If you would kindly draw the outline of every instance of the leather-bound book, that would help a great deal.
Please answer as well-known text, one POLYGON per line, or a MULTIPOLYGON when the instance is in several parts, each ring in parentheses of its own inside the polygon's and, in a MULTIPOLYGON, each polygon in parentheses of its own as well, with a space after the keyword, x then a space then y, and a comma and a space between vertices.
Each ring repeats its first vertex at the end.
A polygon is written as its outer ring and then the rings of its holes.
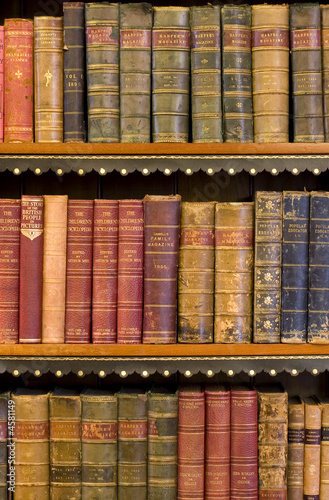
POLYGON ((147 496, 147 395, 140 389, 134 389, 124 388, 117 394, 118 398, 118 495, 118 499, 131 500, 146 500, 147 496))
POLYGON ((74 390, 61 388, 57 388, 50 394, 49 401, 50 443, 50 496, 52 500, 72 499, 76 500, 80 500, 81 496, 81 399, 79 393, 74 390))
POLYGON ((2 258, 0 262, 0 344, 11 344, 18 343, 19 329, 19 264, 20 242, 20 230, 21 216, 20 200, 8 199, 0 199, 0 218, 2 221, 0 228, 1 252, 2 258))
POLYGON ((208 384, 205 389, 205 500, 230 500, 230 408, 231 404, 230 397, 230 391, 225 385, 212 385, 208 384))
POLYGON ((281 342, 290 343, 299 343, 306 342, 307 328, 308 292, 308 272, 309 230, 309 193, 292 191, 283 191, 283 231, 282 254, 282 301, 281 334, 281 342))
POLYGON ((202 6, 192 6, 190 10, 191 40, 191 89, 192 111, 192 141, 197 143, 222 142, 222 112, 221 89, 221 56, 220 23, 220 5, 207 4, 202 6))
POLYGON ((52 143, 63 142, 63 17, 40 16, 34 17, 34 85, 35 143, 48 142, 52 143))
POLYGON ((303 399, 305 406, 305 436, 304 459, 304 493, 303 500, 310 500, 319 499, 320 489, 320 466, 321 444, 321 420, 322 406, 312 397, 305 397, 303 399))
POLYGON ((252 96, 251 35, 251 5, 224 5, 222 8, 222 61, 223 83, 223 134, 224 142, 232 143, 239 142, 248 143, 253 141, 253 119, 252 96))
POLYGON ((0 142, 1 144, 4 140, 4 94, 3 90, 4 86, 4 26, 0 26, 0 142))
POLYGON ((178 284, 178 342, 187 343, 208 343, 213 341, 214 309, 213 305, 214 297, 214 236, 215 202, 183 202, 181 213, 181 231, 179 257, 178 284))
POLYGON ((92 343, 116 343, 117 312, 117 283, 118 279, 117 275, 118 267, 118 218, 119 216, 117 200, 94 200, 93 249, 93 277, 92 300, 92 343))
POLYGON ((154 500, 177 500, 177 471, 178 449, 178 393, 172 393, 168 390, 164 389, 159 389, 155 387, 148 394, 148 498, 154 500))
POLYGON ((205 438, 205 394, 203 389, 198 385, 180 386, 179 392, 178 431, 178 493, 177 500, 204 500, 204 480, 205 438))
POLYGON ((287 500, 303 500, 304 447, 305 435, 305 427, 304 418, 305 412, 304 403, 298 396, 288 399, 288 451, 287 474, 287 500))
POLYGON ((118 291, 117 314, 117 342, 122 344, 127 343, 141 343, 142 335, 143 301, 143 241, 144 229, 143 200, 119 200, 119 232, 118 255, 118 291))
POLYGON ((254 215, 254 203, 250 202, 238 203, 228 202, 216 203, 215 212, 215 297, 214 338, 215 343, 250 343, 252 336, 252 315, 253 281, 254 215))
POLYGON ((258 191, 255 197, 255 250, 254 273, 254 318, 253 341, 256 343, 275 343, 280 342, 281 294, 281 272, 282 250, 282 193, 273 191, 264 192, 258 191))
POLYGON ((122 143, 133 143, 138 142, 147 143, 151 142, 151 132, 150 128, 151 116, 151 43, 152 15, 152 4, 146 3, 135 3, 121 4, 120 9, 120 138, 122 143))
POLYGON ((147 195, 144 199, 144 215, 145 219, 144 232, 144 284, 143 327, 143 343, 175 343, 177 336, 177 277, 179 242, 180 212, 181 195, 161 196, 151 196, 147 195))
POLYGON ((258 423, 257 412, 257 391, 249 386, 243 386, 232 386, 231 391, 231 496, 231 500, 239 500, 243 498, 250 500, 258 500, 258 479, 257 456, 257 427, 258 423))
POLYGON ((324 141, 329 143, 329 5, 320 5, 321 13, 321 31, 322 53, 322 74, 323 96, 324 129, 324 141))
POLYGON ((43 390, 21 388, 17 388, 11 395, 10 406, 14 411, 14 425, 10 434, 12 441, 8 448, 8 457, 14 457, 15 488, 14 497, 16 498, 48 500, 50 498, 49 489, 49 411, 48 407, 49 399, 49 393, 43 390))
POLYGON ((67 211, 68 197, 65 195, 44 195, 44 244, 43 267, 43 288, 42 311, 42 343, 64 343, 65 309, 66 283, 66 260, 67 238, 67 211))
POLYGON ((257 387, 258 397, 258 500, 264 500, 273 499, 286 500, 287 496, 287 461, 288 439, 288 394, 281 388, 276 385, 257 387))
POLYGON ((64 114, 64 142, 71 142, 78 143, 85 142, 86 138, 85 121, 85 35, 84 2, 63 2, 63 9, 64 49, 64 94, 63 98, 64 114))
POLYGON ((101 3, 85 3, 86 40, 86 54, 88 109, 88 142, 119 142, 119 23, 119 3, 99 2, 101 3))
POLYGON ((4 142, 8 143, 13 142, 33 142, 33 21, 26 19, 6 19, 4 24, 5 34, 4 67, 4 107, 5 111, 4 124, 4 142))
POLYGON ((289 5, 265 5, 252 5, 252 65, 253 87, 254 135, 254 142, 258 143, 279 142, 289 142, 289 5))
POLYGON ((10 392, 1 392, 0 395, 0 499, 7 500, 7 493, 15 490, 15 461, 13 455, 10 453, 11 449, 11 436, 14 429, 15 409, 13 402, 10 398, 10 392))
POLYGON ((302 3, 290 5, 291 50, 292 80, 293 109, 294 142, 324 142, 323 105, 322 80, 321 28, 321 20, 320 7, 318 3, 302 3))
POLYGON ((44 233, 44 201, 43 196, 36 196, 22 195, 21 200, 20 250, 19 269, 20 269, 19 304, 19 343, 40 343, 42 334, 42 294, 43 272, 43 255, 44 233))
POLYGON ((91 335, 91 304, 92 282, 92 261, 93 239, 93 200, 68 200, 67 240, 66 290, 65 327, 65 343, 89 343, 91 335))
POLYGON ((329 498, 329 401, 328 396, 324 398, 317 398, 320 403, 322 408, 321 423, 321 433, 320 456, 320 498, 329 498))
POLYGON ((81 393, 81 401, 82 405, 81 416, 81 442, 82 492, 82 498, 88 499, 107 500, 117 500, 117 399, 116 395, 109 391, 92 389, 88 388, 81 393))
POLYGON ((183 143, 188 142, 189 136, 190 64, 190 49, 189 8, 177 6, 153 7, 154 15, 152 37, 152 134, 154 143, 169 142, 183 143))

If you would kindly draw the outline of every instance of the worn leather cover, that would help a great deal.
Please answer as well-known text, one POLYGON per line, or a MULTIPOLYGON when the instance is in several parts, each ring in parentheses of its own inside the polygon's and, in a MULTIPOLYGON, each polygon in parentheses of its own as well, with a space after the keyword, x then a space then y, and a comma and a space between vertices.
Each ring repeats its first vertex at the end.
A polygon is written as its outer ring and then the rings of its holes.
POLYGON ((271 142, 289 142, 289 5, 252 5, 252 64, 253 86, 254 134, 254 142, 258 143, 271 142))
POLYGON ((320 7, 318 3, 302 3, 300 4, 291 4, 290 9, 291 49, 292 79, 293 107, 294 137, 294 142, 324 142, 323 109, 322 84, 321 27, 321 20, 320 7))
POLYGON ((220 5, 207 4, 202 6, 191 6, 190 13, 191 37, 191 77, 192 121, 192 142, 202 143, 205 142, 222 142, 222 123, 221 80, 221 72, 220 5))
POLYGON ((322 407, 321 430, 320 460, 321 467, 320 472, 320 498, 328 498, 329 492, 329 401, 328 396, 324 398, 319 398, 322 407))
POLYGON ((85 142, 86 137, 85 122, 85 35, 84 2, 63 2, 64 54, 64 123, 64 142, 85 142))
POLYGON ((20 256, 19 263, 20 270, 19 303, 19 343, 40 343, 42 334, 42 294, 43 272, 43 254, 44 232, 44 200, 42 196, 36 196, 22 195, 21 200, 20 250, 20 256))
POLYGON ((151 4, 145 3, 127 3, 120 6, 120 136, 121 142, 126 143, 142 142, 147 143, 151 142, 150 120, 151 100, 151 34, 153 13, 151 4))
POLYGON ((191 385, 189 386, 181 386, 179 390, 178 432, 178 493, 177 500, 204 500, 204 470, 205 448, 205 394, 201 386, 191 385))
POLYGON ((303 486, 304 452, 305 430, 304 417, 305 411, 304 402, 298 397, 288 398, 288 451, 287 474, 287 500, 303 500, 303 486))
POLYGON ((15 464, 11 453, 11 448, 6 445, 10 445, 10 434, 13 428, 13 420, 15 417, 15 409, 10 398, 10 392, 0 392, 0 498, 7 499, 7 493, 9 497, 12 488, 15 489, 15 478, 12 473, 15 471, 15 464))
POLYGON ((190 46, 189 7, 163 7, 152 7, 154 12, 152 38, 152 112, 153 142, 188 142, 189 134, 190 62, 190 46))
POLYGON ((222 8, 222 43, 223 99, 223 128, 224 142, 253 142, 253 113, 252 104, 251 27, 251 5, 224 5, 222 8))
POLYGON ((254 250, 254 204, 250 202, 239 203, 229 202, 216 203, 215 212, 215 297, 214 342, 219 343, 251 343, 252 333, 253 274, 254 250))
POLYGON ((321 445, 321 420, 322 408, 312 397, 303 398, 305 405, 305 436, 304 459, 304 493, 303 500, 320 500, 320 467, 321 445))
POLYGON ((255 197, 255 250, 254 273, 254 318, 253 341, 256 343, 276 343, 280 342, 281 311, 281 273, 282 251, 282 193, 273 191, 258 191, 255 197))
POLYGON ((63 17, 41 16, 34 17, 34 88, 35 142, 63 142, 63 17))
POLYGON ((119 142, 119 128, 119 3, 98 2, 100 3, 85 3, 86 38, 86 57, 87 79, 88 109, 88 142, 119 142))
POLYGON ((148 195, 144 196, 144 212, 145 216, 144 237, 144 288, 143 343, 175 343, 177 338, 177 279, 181 195, 175 195, 163 196, 148 195))
POLYGON ((321 31, 322 53, 322 74, 323 96, 324 130, 324 141, 329 143, 329 5, 320 5, 321 13, 321 31))
POLYGON ((309 215, 309 193, 293 191, 285 191, 283 194, 283 233, 282 256, 282 306, 281 329, 281 342, 292 343, 306 342, 307 328, 308 288, 309 215))
POLYGON ((95 199, 94 202, 93 245, 93 276, 92 299, 92 343, 116 343, 117 309, 118 260, 118 232, 119 202, 116 200, 95 199))
POLYGON ((4 125, 4 142, 8 143, 13 142, 33 142, 33 21, 25 19, 6 19, 4 24, 5 32, 4 67, 4 106, 5 110, 4 125))
POLYGON ((0 142, 1 144, 4 140, 4 94, 3 90, 4 86, 4 26, 0 26, 0 142))

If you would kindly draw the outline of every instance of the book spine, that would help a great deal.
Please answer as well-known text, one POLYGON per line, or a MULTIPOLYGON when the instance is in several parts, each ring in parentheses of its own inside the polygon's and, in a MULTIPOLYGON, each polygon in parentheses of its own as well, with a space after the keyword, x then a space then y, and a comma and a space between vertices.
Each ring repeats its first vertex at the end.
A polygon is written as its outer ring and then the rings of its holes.
POLYGON ((35 142, 40 143, 44 142, 49 143, 63 142, 63 18, 47 16, 43 17, 38 16, 34 18, 34 98, 35 108, 34 112, 35 116, 35 142))
POLYGON ((19 297, 19 343, 41 343, 42 327, 42 292, 43 270, 42 266, 43 262, 44 226, 44 200, 42 196, 34 196, 22 195, 21 200, 20 250, 19 269, 20 276, 19 297))
POLYGON ((253 142, 253 120, 252 97, 251 42, 251 7, 248 5, 224 5, 222 8, 222 50, 223 94, 223 127, 224 141, 230 143, 241 142, 246 143, 253 142))
POLYGON ((189 138, 189 117, 190 81, 189 77, 190 71, 190 44, 189 7, 166 7, 153 7, 154 16, 152 36, 152 133, 154 143, 169 142, 186 143, 189 138))
POLYGON ((250 343, 252 336, 252 315, 253 281, 254 241, 254 203, 216 203, 215 214, 215 299, 214 338, 215 343, 250 343))
POLYGON ((192 115, 192 141, 197 143, 222 142, 222 118, 221 85, 221 61, 220 18, 220 6, 208 4, 203 6, 192 6, 190 10, 191 38, 191 81, 192 115))
POLYGON ((324 141, 329 143, 329 5, 320 5, 321 15, 321 32, 322 54, 322 76, 323 98, 324 127, 324 141))
POLYGON ((127 343, 141 343, 142 333, 143 301, 143 245, 144 227, 143 200, 119 200, 119 232, 118 255, 118 292, 117 315, 117 342, 122 344, 127 343))
POLYGON ((322 78, 321 28, 321 18, 320 7, 318 3, 302 3, 300 4, 291 4, 290 9, 291 49, 292 79, 293 113, 294 133, 294 142, 324 142, 323 105, 322 78))
POLYGON ((215 202, 183 202, 181 214, 181 232, 179 256, 178 285, 178 342, 193 343, 206 343, 213 342, 213 328, 214 310, 213 306, 214 294, 214 236, 215 202))
POLYGON ((67 239, 67 211, 68 197, 65 195, 44 195, 44 244, 43 267, 42 319, 42 343, 64 343, 65 309, 66 281, 66 261, 67 239))
POLYGON ((304 403, 300 401, 297 403, 288 403, 288 450, 287 473, 287 500, 303 500, 303 484, 304 480, 303 476, 304 462, 304 443, 305 439, 304 416, 304 403))
POLYGON ((33 21, 22 19, 6 19, 4 26, 5 41, 4 58, 4 107, 5 111, 4 122, 4 143, 17 142, 33 142, 33 21))
POLYGON ((275 142, 289 142, 289 5, 252 5, 252 65, 253 87, 254 135, 254 142, 258 143, 275 142))
POLYGON ((127 4, 122 4, 120 8, 120 137, 122 143, 133 143, 138 142, 147 143, 151 142, 150 129, 151 93, 151 40, 152 18, 152 8, 151 4, 145 3, 131 3, 127 4))
POLYGON ((304 459, 304 493, 303 500, 319 500, 320 488, 320 477, 321 435, 321 407, 316 404, 309 404, 305 403, 305 436, 304 459))
POLYGON ((64 142, 85 142, 86 137, 85 122, 85 111, 84 107, 85 99, 84 91, 85 85, 85 39, 84 2, 63 2, 64 56, 63 62, 64 66, 64 93, 63 97, 64 117, 64 142))
POLYGON ((282 249, 282 194, 278 192, 261 192, 256 192, 255 203, 255 252, 254 275, 254 320, 253 341, 256 343, 276 343, 280 342, 280 338, 281 288, 281 271, 282 249))
POLYGON ((13 423, 15 419, 15 409, 13 405, 8 392, 0 393, 0 498, 7 499, 7 495, 11 491, 15 489, 15 462, 11 453, 11 435, 13 431, 13 423))
POLYGON ((329 498, 329 404, 324 404, 322 409, 321 432, 320 458, 321 469, 320 470, 320 498, 329 498))
POLYGON ((117 319, 117 300, 118 272, 118 227, 119 213, 118 209, 119 205, 117 200, 94 200, 93 249, 93 271, 92 306, 92 343, 116 343, 117 319))
POLYGON ((282 255, 282 293, 281 342, 290 343, 297 343, 306 342, 307 328, 308 288, 308 255, 309 225, 309 194, 304 192, 283 192, 283 232, 282 255))
POLYGON ((119 3, 97 3, 85 3, 86 38, 86 56, 87 78, 88 110, 88 142, 119 142, 119 23, 119 3))
POLYGON ((20 241, 20 225, 21 221, 20 210, 20 200, 0 199, 0 219, 3 221, 0 227, 1 247, 0 274, 0 343, 5 344, 11 344, 18 343, 19 327, 19 263, 20 241))
POLYGON ((148 394, 148 498, 155 500, 177 500, 177 461, 178 429, 177 425, 178 419, 178 394, 164 394, 152 392, 148 394))
POLYGON ((0 26, 0 143, 4 142, 4 26, 0 26))
POLYGON ((179 242, 180 212, 181 197, 177 195, 173 196, 148 196, 144 197, 144 212, 145 216, 144 235, 144 302, 143 325, 143 343, 175 343, 177 335, 177 277, 179 242))

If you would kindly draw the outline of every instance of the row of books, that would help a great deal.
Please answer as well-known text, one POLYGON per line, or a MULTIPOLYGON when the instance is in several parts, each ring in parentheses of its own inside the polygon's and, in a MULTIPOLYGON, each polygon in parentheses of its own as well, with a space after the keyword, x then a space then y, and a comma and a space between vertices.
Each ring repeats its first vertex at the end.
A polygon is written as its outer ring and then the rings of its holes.
POLYGON ((285 5, 209 5, 186 7, 153 7, 147 3, 103 3, 63 2, 63 17, 35 17, 34 21, 22 19, 6 19, 4 25, 4 51, 0 56, 4 71, 4 142, 11 142, 156 142, 289 142, 289 97, 293 102, 293 141, 298 142, 329 142, 329 6, 315 3, 285 5), (87 111, 85 107, 85 88, 87 95, 87 111), (86 115, 88 120, 88 133, 85 126, 86 115), (292 78, 291 91, 289 87, 290 73, 292 78))

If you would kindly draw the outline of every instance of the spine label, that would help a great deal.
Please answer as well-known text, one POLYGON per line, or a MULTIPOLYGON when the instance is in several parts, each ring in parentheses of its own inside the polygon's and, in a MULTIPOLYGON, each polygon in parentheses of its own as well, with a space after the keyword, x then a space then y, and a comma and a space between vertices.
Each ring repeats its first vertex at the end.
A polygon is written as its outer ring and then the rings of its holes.
POLYGON ((208 48, 220 48, 220 33, 218 29, 211 30, 193 30, 191 33, 191 49, 201 49, 205 50, 208 48))
POLYGON ((87 45, 96 44, 100 44, 98 43, 105 44, 103 43, 112 44, 118 44, 119 37, 119 33, 118 26, 106 26, 102 27, 86 27, 86 41, 87 45))
POLYGON ((214 246, 214 231, 209 229, 182 229, 181 234, 181 245, 204 246, 214 246))
POLYGON ((235 229, 230 231, 217 229, 215 232, 216 246, 231 246, 248 247, 253 246, 254 235, 254 231, 252 230, 235 229))
POLYGON ((308 49, 317 48, 315 49, 321 48, 321 29, 301 29, 299 30, 291 30, 291 45, 292 49, 297 49, 308 48, 308 49))
POLYGON ((139 421, 141 420, 118 420, 118 435, 120 439, 147 439, 147 421, 145 420, 139 421))
POLYGON ((120 29, 120 47, 124 49, 129 49, 150 48, 151 46, 151 30, 133 29, 120 29))
POLYGON ((95 441, 116 440, 117 434, 117 426, 115 422, 105 423, 107 422, 82 422, 82 440, 88 441, 89 440, 95 441))
POLYGON ((245 49, 251 49, 251 34, 250 30, 234 29, 229 29, 225 26, 223 34, 224 38, 224 42, 225 50, 232 48, 245 49))
POLYGON ((169 48, 186 49, 190 49, 190 32, 187 30, 162 30, 158 30, 160 31, 153 30, 152 37, 152 43, 153 49, 169 48))
POLYGON ((31 440, 36 439, 49 439, 49 426, 48 422, 20 422, 16 421, 15 425, 14 438, 16 440, 27 439, 31 440))
POLYGON ((289 48, 289 30, 285 29, 261 29, 257 30, 253 30, 252 35, 252 45, 254 48, 273 47, 280 47, 289 48))

